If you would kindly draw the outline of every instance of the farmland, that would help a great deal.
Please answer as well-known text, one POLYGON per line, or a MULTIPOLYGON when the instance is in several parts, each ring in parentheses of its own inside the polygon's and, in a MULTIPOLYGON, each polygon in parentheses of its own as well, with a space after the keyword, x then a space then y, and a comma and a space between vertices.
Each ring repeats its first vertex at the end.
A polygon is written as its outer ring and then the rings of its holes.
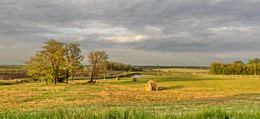
POLYGON ((0 117, 26 117, 30 116, 33 118, 53 116, 58 118, 89 117, 103 118, 117 116, 117 118, 121 118, 126 117, 128 113, 129 118, 138 118, 143 117, 147 118, 151 117, 162 118, 181 118, 198 116, 200 118, 208 114, 214 117, 228 116, 233 118, 244 117, 259 118, 260 114, 260 80, 253 78, 242 78, 220 77, 201 75, 197 75, 178 73, 165 73, 165 76, 156 76, 158 75, 138 78, 138 82, 132 82, 132 78, 121 78, 121 80, 108 79, 104 80, 97 80, 97 83, 88 85, 87 80, 76 80, 67 84, 63 83, 59 83, 56 85, 47 85, 42 82, 26 82, 17 84, 0 86, 1 95, 0 93, 0 117), (144 90, 145 83, 149 80, 155 80, 159 86, 159 91, 149 92, 144 90), (138 117, 131 117, 131 114, 136 116, 138 117))
POLYGON ((0 66, 0 80, 8 80, 13 79, 24 78, 28 77, 26 74, 26 70, 22 68, 24 67, 21 66, 0 66))
POLYGON ((209 72, 208 68, 202 68, 198 67, 194 68, 178 67, 180 68, 169 68, 159 69, 155 69, 157 72, 159 70, 163 72, 167 72, 178 73, 183 73, 194 74, 198 73, 199 74, 208 74, 209 72))

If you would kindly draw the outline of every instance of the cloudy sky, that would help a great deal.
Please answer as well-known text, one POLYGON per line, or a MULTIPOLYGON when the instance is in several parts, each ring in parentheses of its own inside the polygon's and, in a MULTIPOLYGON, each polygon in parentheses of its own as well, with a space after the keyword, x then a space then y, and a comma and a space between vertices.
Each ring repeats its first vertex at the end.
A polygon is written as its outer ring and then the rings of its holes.
MULTIPOLYGON (((0 0, 0 65, 16 64, 22 64, 37 51, 41 49, 45 42, 51 39, 55 39, 64 42, 76 42, 81 45, 82 55, 86 56, 89 51, 94 50, 106 50, 109 55, 111 61, 116 61, 128 64, 139 65, 180 65, 207 66, 214 61, 231 62, 234 60, 240 60, 246 62, 250 59, 260 56, 260 0, 0 0)), ((84 62, 86 65, 86 58, 84 62)))

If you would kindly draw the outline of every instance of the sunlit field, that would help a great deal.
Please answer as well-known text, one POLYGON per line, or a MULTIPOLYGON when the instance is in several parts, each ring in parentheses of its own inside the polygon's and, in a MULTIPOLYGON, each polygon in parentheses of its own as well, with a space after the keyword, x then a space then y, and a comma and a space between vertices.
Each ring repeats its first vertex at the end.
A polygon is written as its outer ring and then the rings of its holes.
MULTIPOLYGON (((210 113, 224 115, 229 115, 235 118, 238 114, 253 117, 259 117, 260 103, 260 79, 229 78, 205 76, 186 74, 170 74, 172 75, 140 77, 137 82, 133 82, 131 78, 121 78, 121 80, 109 79, 99 80, 94 84, 88 84, 86 80, 76 80, 67 84, 63 83, 59 83, 56 85, 47 85, 43 82, 27 82, 10 85, 1 85, 0 88, 0 117, 17 116, 27 116, 31 114, 35 117, 43 117, 56 115, 56 113, 63 113, 57 118, 62 118, 62 116, 69 118, 74 110, 76 115, 82 114, 96 116, 94 115, 99 113, 105 117, 111 113, 134 113, 141 115, 162 118, 170 117, 183 118, 190 115, 197 115, 206 113, 210 113), (154 80, 158 83, 159 89, 158 91, 148 92, 144 90, 145 84, 148 80, 154 80), (42 116, 36 115, 38 114, 43 114, 42 116)), ((117 118, 125 117, 122 115, 117 118)))
POLYGON ((260 0, 137 0, 0 0, 0 115, 0 119, 260 119, 260 50, 259 46, 260 40, 260 0))
POLYGON ((200 67, 192 68, 181 67, 179 68, 170 68, 156 69, 154 70, 159 70, 163 72, 167 72, 180 73, 188 73, 195 74, 193 73, 201 74, 199 73, 204 74, 209 73, 209 72, 208 68, 203 68, 205 67, 199 68, 200 67))

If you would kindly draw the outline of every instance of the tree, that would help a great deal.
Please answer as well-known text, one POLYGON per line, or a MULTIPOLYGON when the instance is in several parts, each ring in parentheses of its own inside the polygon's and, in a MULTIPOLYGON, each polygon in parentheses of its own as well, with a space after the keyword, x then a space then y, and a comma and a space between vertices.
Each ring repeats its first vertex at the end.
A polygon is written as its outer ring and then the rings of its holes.
POLYGON ((224 64, 220 62, 213 62, 210 67, 210 73, 213 74, 222 74, 223 72, 224 64))
POLYGON ((107 66, 106 64, 108 57, 108 56, 105 51, 91 51, 88 55, 88 64, 89 62, 91 66, 89 67, 88 67, 90 74, 91 77, 89 82, 94 82, 94 78, 95 80, 97 76, 102 73, 105 72, 107 66))
POLYGON ((46 84, 48 79, 52 79, 52 80, 56 85, 57 81, 62 81, 61 79, 67 78, 67 82, 68 82, 68 78, 70 73, 72 75, 72 79, 73 81, 74 74, 78 71, 84 67, 81 63, 83 57, 84 56, 80 55, 80 51, 79 44, 75 43, 71 43, 69 44, 61 42, 54 40, 48 40, 50 41, 44 43, 47 44, 41 48, 43 48, 42 50, 37 52, 34 57, 30 58, 30 60, 26 62, 25 63, 28 70, 28 75, 34 77, 32 78, 38 79, 40 78, 46 80, 46 84))
POLYGON ((234 61, 233 64, 229 64, 228 62, 228 64, 219 62, 213 62, 210 67, 210 73, 213 74, 222 74, 229 75, 233 74, 237 75, 244 74, 256 75, 260 73, 259 70, 260 72, 260 59, 256 58, 252 60, 250 60, 249 59, 248 64, 245 64, 241 61, 234 61))
POLYGON ((241 61, 234 61, 233 65, 232 63, 234 69, 234 73, 235 75, 242 74, 244 69, 244 63, 241 61))
POLYGON ((249 60, 248 64, 251 65, 251 67, 255 68, 254 69, 254 74, 257 75, 258 71, 258 67, 260 66, 258 66, 260 62, 260 59, 256 58, 252 60, 249 60), (252 65, 253 65, 253 66, 252 66, 252 65))
POLYGON ((64 57, 65 52, 64 51, 64 43, 54 40, 49 40, 49 41, 44 43, 47 45, 42 47, 43 49, 44 50, 40 51, 43 55, 47 61, 48 62, 51 64, 52 76, 54 83, 55 85, 57 82, 59 77, 60 71, 65 60, 64 57))
POLYGON ((75 74, 75 73, 83 69, 83 64, 80 62, 82 61, 84 57, 81 54, 80 56, 81 51, 79 47, 80 45, 77 43, 65 43, 64 50, 65 48, 65 66, 64 66, 66 70, 66 82, 68 85, 68 79, 70 74, 71 76, 71 80, 72 82, 75 74))
POLYGON ((254 65, 249 64, 247 65, 246 66, 246 74, 248 74, 253 75, 255 71, 254 70, 254 65))
POLYGON ((50 66, 47 61, 43 58, 46 58, 39 52, 37 52, 34 57, 31 57, 28 62, 27 60, 25 63, 26 64, 25 69, 27 69, 27 75, 32 77, 35 80, 39 80, 40 78, 45 80, 46 82, 47 85, 48 83, 48 79, 47 77, 51 76, 47 74, 52 74, 50 68, 50 66))
POLYGON ((217 74, 216 69, 217 71, 216 66, 216 62, 212 62, 214 63, 211 63, 210 68, 210 73, 213 74, 217 74))
POLYGON ((124 71, 131 71, 129 72, 134 71, 142 71, 142 68, 140 67, 134 67, 128 64, 118 63, 120 62, 115 62, 107 61, 107 69, 109 70, 124 71))

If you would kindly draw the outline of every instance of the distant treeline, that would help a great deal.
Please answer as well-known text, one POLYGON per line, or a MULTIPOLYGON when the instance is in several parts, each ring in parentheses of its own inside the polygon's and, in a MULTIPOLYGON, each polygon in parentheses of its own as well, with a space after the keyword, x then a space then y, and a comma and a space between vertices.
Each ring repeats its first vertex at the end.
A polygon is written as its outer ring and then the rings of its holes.
POLYGON ((182 68, 197 69, 203 69, 207 70, 211 67, 207 66, 160 66, 156 65, 158 66, 152 65, 154 66, 138 66, 141 67, 144 69, 159 69, 157 68, 161 69, 174 68, 182 68))
POLYGON ((256 58, 252 60, 249 60, 247 64, 245 64, 241 61, 235 61, 232 63, 213 62, 210 67, 210 72, 211 74, 215 74, 232 75, 242 75, 240 74, 249 75, 254 75, 260 74, 260 59, 256 58))
POLYGON ((0 65, 0 68, 21 68, 25 65, 0 65))
POLYGON ((135 71, 142 71, 142 68, 140 67, 135 67, 130 65, 117 62, 109 62, 108 60, 107 65, 107 69, 110 70, 125 71, 130 71, 128 72, 135 71))

